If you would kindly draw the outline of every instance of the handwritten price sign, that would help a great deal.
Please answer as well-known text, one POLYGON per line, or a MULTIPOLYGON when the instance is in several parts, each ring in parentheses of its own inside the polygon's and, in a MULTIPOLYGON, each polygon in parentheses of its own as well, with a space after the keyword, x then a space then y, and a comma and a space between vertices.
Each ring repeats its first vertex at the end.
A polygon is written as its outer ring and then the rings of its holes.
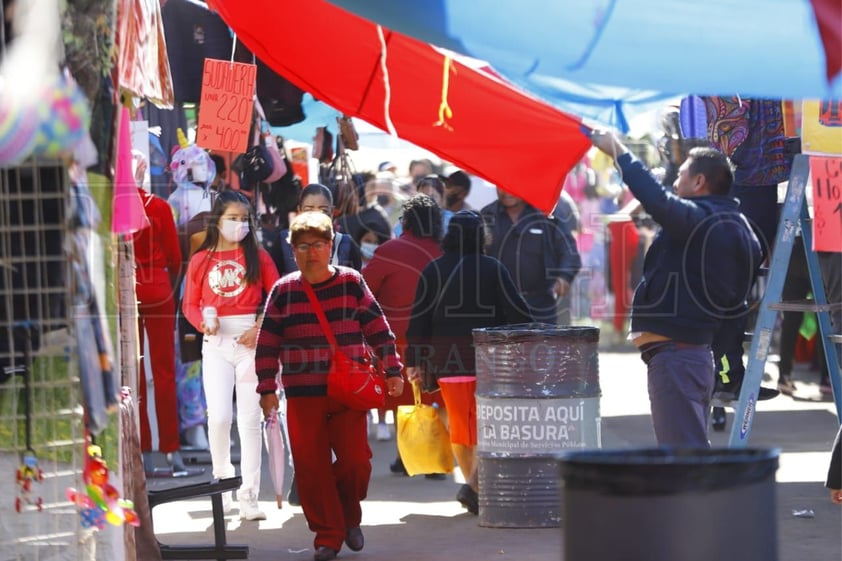
POLYGON ((225 60, 205 59, 198 119, 197 145, 205 149, 235 152, 245 152, 248 147, 248 137, 251 124, 256 75, 256 65, 230 62, 225 60))
POLYGON ((810 167, 812 179, 814 216, 813 221, 813 247, 814 251, 842 252, 842 158, 812 156, 810 160, 810 167))

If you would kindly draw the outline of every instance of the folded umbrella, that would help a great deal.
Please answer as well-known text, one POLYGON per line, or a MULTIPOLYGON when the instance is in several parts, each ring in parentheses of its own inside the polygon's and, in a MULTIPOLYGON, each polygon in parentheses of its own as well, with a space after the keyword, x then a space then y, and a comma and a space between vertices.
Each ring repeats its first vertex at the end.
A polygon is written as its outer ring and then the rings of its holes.
POLYGON ((268 418, 264 421, 263 428, 264 437, 269 459, 269 469, 275 491, 278 508, 282 508, 282 504, 285 462, 285 451, 280 414, 277 410, 273 410, 268 418))

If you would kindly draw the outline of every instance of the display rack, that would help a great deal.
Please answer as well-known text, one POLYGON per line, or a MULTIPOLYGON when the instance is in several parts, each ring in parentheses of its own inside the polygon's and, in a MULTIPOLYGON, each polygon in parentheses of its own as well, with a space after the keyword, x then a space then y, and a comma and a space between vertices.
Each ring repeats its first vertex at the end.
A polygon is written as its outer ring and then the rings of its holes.
POLYGON ((80 527, 78 512, 65 496, 65 488, 81 486, 84 444, 78 368, 72 351, 74 332, 71 316, 71 266, 65 252, 68 185, 66 169, 57 162, 41 163, 30 160, 18 166, 0 169, 0 366, 0 496, 0 548, 3 560, 34 561, 45 559, 87 559, 95 548, 95 536, 80 527))

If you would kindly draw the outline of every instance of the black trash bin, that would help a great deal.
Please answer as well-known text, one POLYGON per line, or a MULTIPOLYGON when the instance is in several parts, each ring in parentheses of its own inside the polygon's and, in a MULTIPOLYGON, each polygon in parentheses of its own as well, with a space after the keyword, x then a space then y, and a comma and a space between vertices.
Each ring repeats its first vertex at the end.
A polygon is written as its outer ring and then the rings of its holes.
POLYGON ((479 487, 479 525, 485 527, 531 528, 559 527, 561 516, 556 454, 567 449, 597 448, 601 445, 599 403, 598 349, 599 331, 596 327, 538 324, 520 324, 473 330, 477 370, 477 464, 479 487))
POLYGON ((569 451, 559 456, 562 485, 564 561, 590 561, 602 559, 616 561, 778 561, 775 482, 779 451, 775 449, 633 449, 629 450, 569 451))

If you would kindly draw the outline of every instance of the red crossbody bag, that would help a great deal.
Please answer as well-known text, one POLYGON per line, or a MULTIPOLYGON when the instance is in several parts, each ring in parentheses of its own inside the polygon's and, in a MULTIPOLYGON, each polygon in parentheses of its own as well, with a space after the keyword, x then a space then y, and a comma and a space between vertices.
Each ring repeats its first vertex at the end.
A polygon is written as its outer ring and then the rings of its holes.
POLYGON ((383 408, 385 404, 385 380, 377 371, 367 356, 364 362, 359 362, 348 357, 339 347, 333 332, 327 320, 322 307, 315 294, 309 282, 302 278, 301 282, 332 350, 331 365, 328 373, 327 388, 328 397, 340 402, 352 409, 364 411, 371 409, 383 408))

